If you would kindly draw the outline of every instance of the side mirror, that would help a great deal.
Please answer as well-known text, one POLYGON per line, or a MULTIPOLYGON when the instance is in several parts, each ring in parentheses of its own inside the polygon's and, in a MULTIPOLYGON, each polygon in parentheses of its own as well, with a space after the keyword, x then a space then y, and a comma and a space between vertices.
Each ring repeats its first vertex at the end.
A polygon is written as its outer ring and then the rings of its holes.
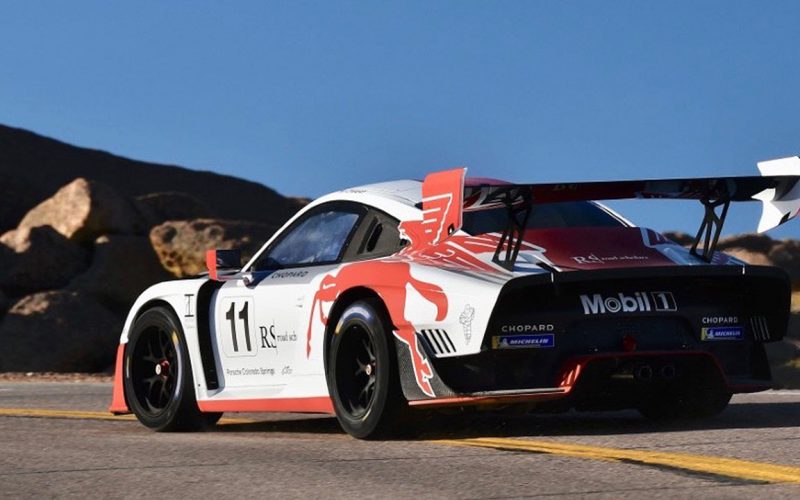
POLYGON ((219 249, 215 249, 206 251, 206 266, 209 272, 209 278, 216 281, 223 281, 226 277, 236 273, 241 269, 241 250, 237 249, 231 249, 227 250, 219 249))

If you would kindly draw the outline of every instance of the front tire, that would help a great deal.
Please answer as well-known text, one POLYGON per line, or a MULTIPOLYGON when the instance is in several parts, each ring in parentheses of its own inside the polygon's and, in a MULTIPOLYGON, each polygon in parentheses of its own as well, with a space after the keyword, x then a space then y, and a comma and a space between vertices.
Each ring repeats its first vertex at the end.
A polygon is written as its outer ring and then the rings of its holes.
POLYGON ((177 431, 202 429, 215 425, 222 413, 201 413, 197 405, 190 362, 183 333, 180 323, 171 310, 164 307, 154 307, 141 314, 135 321, 125 349, 124 364, 124 383, 128 404, 139 421, 146 426, 157 431, 177 431))
POLYGON ((364 439, 387 437, 398 433, 400 420, 406 406, 400 385, 396 356, 391 340, 391 328, 379 301, 369 299, 353 303, 343 313, 337 325, 328 351, 327 378, 329 390, 337 418, 342 428, 353 437, 364 439))

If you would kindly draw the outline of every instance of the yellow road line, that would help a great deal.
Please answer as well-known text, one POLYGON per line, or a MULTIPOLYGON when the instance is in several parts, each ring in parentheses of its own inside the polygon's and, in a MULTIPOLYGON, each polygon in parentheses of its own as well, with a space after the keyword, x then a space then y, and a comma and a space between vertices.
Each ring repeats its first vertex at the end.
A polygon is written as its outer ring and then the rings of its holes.
POLYGON ((800 483, 800 467, 773 464, 720 457, 656 451, 611 448, 535 440, 503 438, 471 438, 469 439, 437 440, 432 442, 450 445, 488 448, 549 454, 594 460, 619 461, 666 467, 739 479, 776 483, 800 483))
MULTIPOLYGON (((70 419, 123 421, 137 420, 134 415, 114 415, 108 412, 71 410, 51 409, 23 408, 0 408, 0 416, 26 417, 35 418, 47 418, 70 419)), ((237 418, 224 418, 219 421, 220 425, 249 423, 256 422, 256 420, 237 418)))
MULTIPOLYGON (((433 440, 428 442, 448 445, 477 447, 548 454, 593 460, 626 462, 666 467, 739 479, 775 483, 800 483, 800 467, 773 464, 720 457, 647 450, 611 448, 559 442, 506 438, 467 438, 465 439, 433 440)), ((0 416, 94 420, 125 421, 136 420, 133 415, 113 415, 107 412, 52 409, 24 408, 0 408, 0 416)), ((237 424, 258 422, 257 420, 238 418, 222 418, 220 424, 237 424)))

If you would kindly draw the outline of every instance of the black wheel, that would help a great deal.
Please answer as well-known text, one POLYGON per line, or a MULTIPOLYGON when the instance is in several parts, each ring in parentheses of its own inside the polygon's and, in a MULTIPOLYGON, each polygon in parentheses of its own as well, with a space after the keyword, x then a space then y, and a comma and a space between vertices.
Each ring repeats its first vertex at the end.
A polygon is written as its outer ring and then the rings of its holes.
POLYGON ((395 352, 391 342, 390 329, 379 302, 375 300, 364 300, 353 303, 343 313, 337 325, 328 351, 327 380, 336 415, 343 429, 352 436, 363 439, 387 437, 398 433, 400 420, 406 406, 400 385, 395 352))
POLYGON ((125 391, 130 408, 142 424, 158 431, 197 430, 211 426, 221 418, 221 413, 201 413, 197 406, 190 363, 181 326, 171 311, 163 307, 155 307, 140 315, 134 324, 125 349, 124 372, 125 391))
POLYGON ((694 419, 707 418, 721 413, 727 406, 732 396, 731 392, 721 391, 696 392, 687 394, 667 396, 651 399, 643 403, 638 409, 641 414, 647 418, 653 420, 694 419))

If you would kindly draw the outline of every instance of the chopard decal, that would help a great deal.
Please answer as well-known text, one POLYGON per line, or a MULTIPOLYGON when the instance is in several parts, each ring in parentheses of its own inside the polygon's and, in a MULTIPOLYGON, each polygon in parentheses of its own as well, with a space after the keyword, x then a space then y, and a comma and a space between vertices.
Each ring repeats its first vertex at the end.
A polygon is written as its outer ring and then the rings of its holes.
POLYGON ((554 331, 554 324, 518 324, 516 325, 503 325, 500 330, 504 333, 516 333, 539 332, 550 332, 554 331))
POLYGON ((302 270, 300 271, 276 271, 270 275, 270 279, 294 278, 298 278, 305 277, 310 272, 306 270, 302 270))
POLYGON ((708 316, 702 318, 702 325, 723 325, 732 324, 734 325, 739 323, 739 319, 738 316, 708 316))

